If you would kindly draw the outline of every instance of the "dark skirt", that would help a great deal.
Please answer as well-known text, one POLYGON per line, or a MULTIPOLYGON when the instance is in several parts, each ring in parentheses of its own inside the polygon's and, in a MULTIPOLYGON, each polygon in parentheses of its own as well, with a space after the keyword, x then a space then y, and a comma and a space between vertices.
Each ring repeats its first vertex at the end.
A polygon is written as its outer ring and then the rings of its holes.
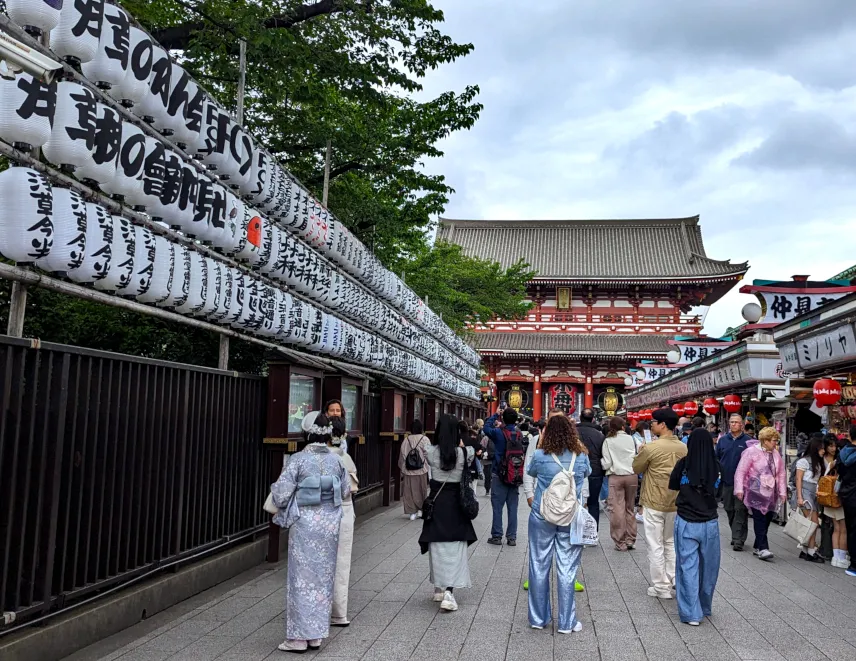
MULTIPOLYGON (((433 518, 429 521, 423 521, 423 530, 419 540, 420 547, 423 554, 428 552, 428 545, 433 542, 454 542, 465 541, 469 545, 478 540, 471 521, 465 515, 460 504, 460 483, 450 483, 445 485, 436 498, 433 518)), ((430 495, 436 494, 443 483, 431 479, 430 484, 430 495)))

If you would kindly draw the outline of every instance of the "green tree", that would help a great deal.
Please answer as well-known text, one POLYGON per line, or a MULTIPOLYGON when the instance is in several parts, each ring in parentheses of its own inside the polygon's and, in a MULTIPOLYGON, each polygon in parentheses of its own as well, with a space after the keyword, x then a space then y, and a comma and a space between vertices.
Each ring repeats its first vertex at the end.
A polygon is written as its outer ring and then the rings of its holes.
POLYGON ((505 270, 498 263, 465 255, 460 246, 440 241, 432 248, 427 248, 398 264, 407 284, 437 313, 443 315, 443 320, 456 332, 463 333, 468 323, 483 322, 496 318, 511 319, 522 319, 531 308, 531 304, 525 301, 527 283, 536 274, 521 260, 505 270))

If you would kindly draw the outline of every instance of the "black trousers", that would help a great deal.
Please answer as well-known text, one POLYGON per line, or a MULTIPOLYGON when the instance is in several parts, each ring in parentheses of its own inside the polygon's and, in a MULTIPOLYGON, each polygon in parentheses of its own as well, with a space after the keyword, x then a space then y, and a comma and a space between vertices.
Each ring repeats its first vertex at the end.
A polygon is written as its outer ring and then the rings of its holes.
POLYGON ((483 462, 484 480, 484 487, 487 494, 490 494, 492 471, 492 462, 483 462))
POLYGON ((845 515, 845 520, 848 548, 851 558, 850 569, 856 570, 856 502, 846 502, 842 502, 845 515))
POLYGON ((600 508, 599 497, 604 478, 603 476, 595 477, 588 477, 589 483, 589 495, 587 505, 588 512, 594 519, 599 529, 599 520, 600 508))
POLYGON ((769 550, 768 535, 769 527, 775 512, 762 513, 757 510, 751 510, 754 527, 755 541, 752 547, 758 550, 769 550))

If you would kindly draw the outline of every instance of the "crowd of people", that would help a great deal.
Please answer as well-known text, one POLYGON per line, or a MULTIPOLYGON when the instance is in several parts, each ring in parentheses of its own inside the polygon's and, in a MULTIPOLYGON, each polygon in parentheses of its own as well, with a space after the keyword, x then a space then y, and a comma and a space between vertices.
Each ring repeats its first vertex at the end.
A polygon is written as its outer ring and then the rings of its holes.
MULTIPOLYGON (((558 599, 558 632, 565 635, 583 630, 575 606, 575 592, 585 589, 576 579, 586 542, 580 536, 581 511, 597 530, 602 509, 609 515, 611 540, 618 553, 635 549, 639 521, 643 523, 650 573, 649 597, 677 600, 680 621, 698 627, 710 613, 720 565, 719 502, 725 507, 733 551, 743 551, 752 519, 754 555, 764 562, 772 559, 767 529, 788 499, 818 526, 822 540, 812 534, 799 552, 809 562, 830 562, 856 578, 856 567, 846 549, 856 547, 856 425, 846 440, 819 433, 805 440, 789 482, 776 429, 765 426, 756 436, 737 413, 728 418, 728 431, 720 436, 701 418, 682 420, 669 407, 654 410, 651 422, 630 422, 616 416, 598 426, 593 409, 582 410, 579 424, 556 408, 539 424, 522 420, 514 409, 505 408, 488 419, 469 424, 443 414, 429 437, 418 419, 402 442, 399 458, 404 515, 423 524, 418 546, 427 556, 434 600, 445 613, 458 610, 455 591, 471 587, 467 547, 478 540, 472 523, 479 511, 474 485, 481 481, 493 511, 489 544, 517 546, 519 487, 528 503, 528 616, 531 627, 541 630, 552 622, 550 576, 555 562, 558 599)), ((334 399, 321 411, 307 414, 302 423, 306 446, 290 458, 271 490, 275 523, 289 528, 286 637, 279 649, 294 653, 318 648, 332 626, 348 626, 348 589, 354 526, 352 495, 359 487, 357 470, 347 451, 343 404, 334 399)))

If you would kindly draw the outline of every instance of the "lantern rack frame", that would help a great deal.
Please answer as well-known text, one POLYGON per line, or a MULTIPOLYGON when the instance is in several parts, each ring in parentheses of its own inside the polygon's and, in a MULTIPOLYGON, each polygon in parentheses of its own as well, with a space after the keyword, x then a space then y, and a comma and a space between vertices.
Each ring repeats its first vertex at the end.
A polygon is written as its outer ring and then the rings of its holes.
MULTIPOLYGON (((141 130, 145 134, 167 146, 195 169, 198 174, 205 176, 214 183, 220 182, 212 177, 205 166, 151 126, 139 118, 119 103, 110 97, 66 62, 58 58, 46 47, 11 21, 8 16, 0 13, 0 28, 32 48, 49 57, 55 58, 61 65, 63 79, 72 80, 93 92, 100 101, 118 113, 122 118, 141 130)), ((142 222, 143 215, 120 205, 108 197, 93 191, 73 178, 64 176, 57 181, 63 181, 64 185, 73 187, 93 200, 98 199, 101 204, 106 206, 102 200, 110 200, 110 208, 118 208, 123 215, 136 220, 140 224, 154 231, 153 226, 142 222)), ((370 295, 379 299, 381 304, 398 314, 404 313, 391 306, 327 256, 311 247, 300 237, 291 233, 294 239, 313 252, 333 270, 370 295)), ((238 265, 216 251, 202 251, 197 249, 202 246, 182 235, 178 235, 160 226, 160 234, 174 239, 179 236, 184 240, 179 242, 192 247, 198 251, 212 257, 216 256, 229 265, 238 265)), ((426 328, 422 330, 470 366, 478 368, 478 364, 461 354, 444 342, 442 338, 430 332, 426 328)), ((194 83, 206 92, 209 100, 221 110, 233 116, 204 86, 194 79, 194 83)), ((3 147, 11 148, 15 155, 10 155, 3 149, 0 153, 20 161, 22 154, 6 143, 1 141, 3 147)), ((281 164, 277 163, 292 181, 308 191, 306 186, 281 164)), ((152 42, 159 45, 152 35, 139 24, 134 17, 129 14, 134 25, 152 39, 152 42)), ((319 307, 328 308, 310 298, 299 295, 298 298, 319 307)), ((59 173, 51 168, 41 172, 56 178, 59 173)), ((404 350, 412 351, 395 340, 384 339, 404 350)), ((372 332, 359 324, 347 321, 358 328, 367 332, 372 332)), ((42 163, 34 158, 27 163, 37 170, 33 162, 42 163)), ((243 268, 243 270, 263 278, 262 274, 243 268)), ((465 376, 458 374, 457 376, 472 384, 465 376)), ((263 144, 256 139, 256 145, 263 144)), ((269 285, 273 282, 265 280, 269 285)))

